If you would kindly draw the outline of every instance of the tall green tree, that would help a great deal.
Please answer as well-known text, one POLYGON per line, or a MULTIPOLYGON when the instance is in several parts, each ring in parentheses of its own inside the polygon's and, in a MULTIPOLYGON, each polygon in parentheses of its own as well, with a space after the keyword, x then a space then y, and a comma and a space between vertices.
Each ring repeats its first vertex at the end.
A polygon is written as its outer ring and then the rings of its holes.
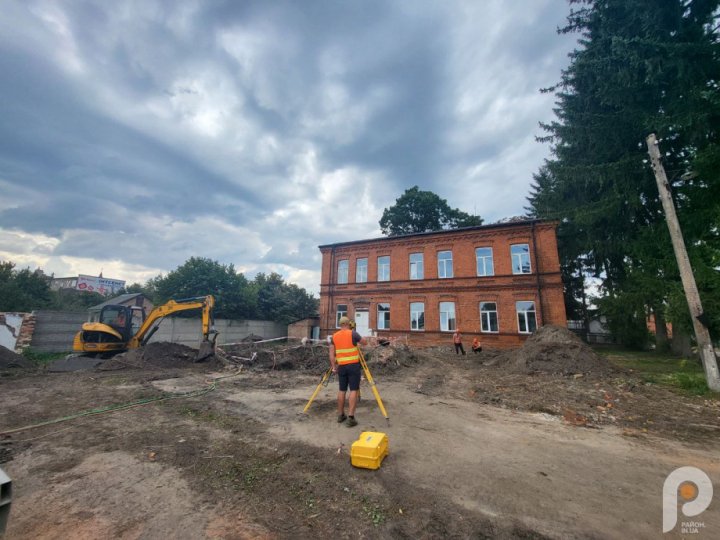
POLYGON ((8 311, 27 312, 37 309, 50 307, 52 300, 52 294, 49 287, 49 281, 46 275, 39 269, 32 271, 28 268, 16 270, 15 264, 9 261, 0 261, 0 311, 8 311))
POLYGON ((260 272, 251 282, 241 273, 237 273, 232 264, 225 265, 207 258, 193 257, 166 275, 154 278, 144 285, 135 284, 127 288, 133 292, 142 292, 150 295, 156 305, 172 299, 211 295, 216 298, 215 316, 219 318, 240 319, 257 318, 287 323, 313 315, 318 311, 318 300, 297 285, 286 283, 280 274, 272 273, 268 275, 260 272))
MULTIPOLYGON (((559 84, 545 91, 556 92, 556 120, 543 126, 547 135, 540 139, 551 144, 552 156, 535 176, 529 199, 529 213, 535 217, 555 218, 561 220, 558 235, 564 273, 577 281, 589 274, 603 279, 603 295, 610 297, 608 315, 618 318, 618 306, 643 306, 663 318, 668 300, 679 279, 652 171, 648 163, 645 139, 652 131, 660 137, 666 170, 670 176, 678 212, 696 272, 707 276, 706 284, 715 281, 720 222, 719 134, 720 118, 720 49, 718 43, 718 0, 570 0, 571 10, 564 33, 579 33, 579 47, 570 55, 571 63, 563 72, 559 84)), ((623 323, 638 326, 627 336, 641 336, 642 317, 628 317, 623 323)), ((579 287, 569 287, 569 294, 577 295, 579 287)))
POLYGON ((257 293, 257 316, 262 319, 272 320, 277 322, 288 323, 317 314, 318 301, 303 289, 294 284, 287 284, 279 274, 275 273, 268 274, 258 273, 252 283, 257 293))
POLYGON ((482 218, 468 214, 458 209, 451 208, 445 199, 430 191, 421 191, 417 185, 408 189, 396 200, 395 204, 385 209, 379 223, 383 234, 392 236, 404 234, 428 232, 482 224, 482 218))
POLYGON ((166 275, 156 277, 149 281, 147 287, 156 292, 153 300, 157 303, 165 302, 171 299, 178 299, 202 296, 211 294, 215 297, 216 305, 214 313, 217 318, 252 318, 255 312, 256 297, 245 276, 236 272, 233 264, 225 265, 207 258, 192 257, 183 264, 166 275))

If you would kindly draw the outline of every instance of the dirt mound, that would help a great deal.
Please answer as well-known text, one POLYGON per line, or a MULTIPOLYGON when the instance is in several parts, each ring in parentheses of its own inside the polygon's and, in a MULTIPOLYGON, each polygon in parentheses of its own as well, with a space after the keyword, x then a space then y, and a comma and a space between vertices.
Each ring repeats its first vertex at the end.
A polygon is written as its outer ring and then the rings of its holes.
POLYGON ((0 345, 0 369, 12 368, 31 369, 35 367, 31 361, 16 353, 0 345))
POLYGON ((598 355, 576 335, 566 328, 552 325, 540 327, 534 335, 530 337, 520 349, 507 352, 497 358, 497 365, 518 373, 531 373, 536 372, 567 374, 606 373, 612 369, 606 359, 598 355))
MULTIPOLYGON (((97 368, 101 370, 114 370, 134 368, 169 368, 188 367, 196 365, 197 350, 181 344, 166 342, 153 342, 143 347, 127 351, 108 360, 97 368)), ((211 357, 211 358, 202 362, 203 365, 214 364, 218 361, 211 357)))

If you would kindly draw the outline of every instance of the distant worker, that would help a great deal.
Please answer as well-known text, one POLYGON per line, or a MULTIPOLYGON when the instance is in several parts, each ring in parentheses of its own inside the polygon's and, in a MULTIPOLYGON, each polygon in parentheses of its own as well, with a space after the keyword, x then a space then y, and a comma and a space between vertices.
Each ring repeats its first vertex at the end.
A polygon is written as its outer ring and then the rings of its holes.
POLYGON ((473 353, 478 353, 482 352, 482 347, 477 337, 476 336, 473 340, 472 345, 472 349, 473 353))
POLYGON ((364 339, 355 331, 350 328, 351 322, 348 317, 342 316, 339 321, 341 329, 332 336, 329 353, 332 372, 338 374, 339 388, 337 399, 338 423, 346 422, 347 427, 355 427, 358 423, 355 418, 355 411, 357 404, 361 373, 358 344, 365 344, 364 339), (345 397, 349 386, 350 391, 348 416, 345 415, 345 397))
POLYGON ((462 336, 460 330, 456 329, 453 335, 453 341, 455 348, 456 355, 462 353, 462 355, 466 355, 462 342, 462 336))
POLYGON ((124 311, 120 311, 117 316, 115 322, 116 325, 120 327, 125 327, 126 323, 126 319, 124 311))

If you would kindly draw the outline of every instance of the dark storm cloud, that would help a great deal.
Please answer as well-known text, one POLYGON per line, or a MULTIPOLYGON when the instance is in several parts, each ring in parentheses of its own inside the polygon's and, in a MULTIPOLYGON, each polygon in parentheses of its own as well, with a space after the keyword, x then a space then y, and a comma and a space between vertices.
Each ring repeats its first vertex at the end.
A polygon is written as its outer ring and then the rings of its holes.
POLYGON ((0 70, 6 75, 0 88, 0 185, 10 186, 0 201, 0 227, 14 233, 3 253, 16 253, 20 233, 40 234, 35 252, 60 257, 108 257, 97 238, 116 247, 113 256, 143 268, 171 269, 191 255, 201 255, 266 272, 279 268, 305 272, 318 270, 317 245, 372 236, 383 208, 414 184, 435 191, 453 205, 494 219, 521 211, 531 175, 548 152, 534 141, 538 120, 549 120, 552 97, 538 95, 538 89, 557 81, 571 41, 554 35, 568 8, 563 0, 540 0, 521 3, 380 1, 350 2, 242 1, 7 2, 0 23, 0 70))
POLYGON ((189 218, 209 212, 202 198, 219 191, 243 208, 238 216, 251 220, 260 201, 253 193, 204 168, 202 164, 189 158, 180 151, 92 111, 60 81, 52 78, 52 66, 41 61, 33 61, 25 55, 8 53, 0 57, 0 71, 16 74, 4 82, 4 98, 0 103, 0 177, 37 189, 38 200, 0 213, 0 225, 56 235, 64 228, 97 227, 102 231, 112 227, 106 218, 105 203, 111 201, 140 212, 165 212, 189 218), (149 191, 153 196, 140 197, 128 195, 133 185, 149 191))

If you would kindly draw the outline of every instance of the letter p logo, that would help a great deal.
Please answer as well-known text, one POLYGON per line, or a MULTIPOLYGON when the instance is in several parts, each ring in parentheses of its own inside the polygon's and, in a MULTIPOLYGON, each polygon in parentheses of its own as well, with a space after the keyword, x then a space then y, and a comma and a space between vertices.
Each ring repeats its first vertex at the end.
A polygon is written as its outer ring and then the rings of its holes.
POLYGON ((671 531, 677 524, 678 493, 681 500, 681 508, 684 515, 688 517, 699 515, 709 506, 713 496, 713 487, 709 477, 701 470, 695 467, 685 466, 676 469, 669 474, 663 485, 663 534, 671 531))

